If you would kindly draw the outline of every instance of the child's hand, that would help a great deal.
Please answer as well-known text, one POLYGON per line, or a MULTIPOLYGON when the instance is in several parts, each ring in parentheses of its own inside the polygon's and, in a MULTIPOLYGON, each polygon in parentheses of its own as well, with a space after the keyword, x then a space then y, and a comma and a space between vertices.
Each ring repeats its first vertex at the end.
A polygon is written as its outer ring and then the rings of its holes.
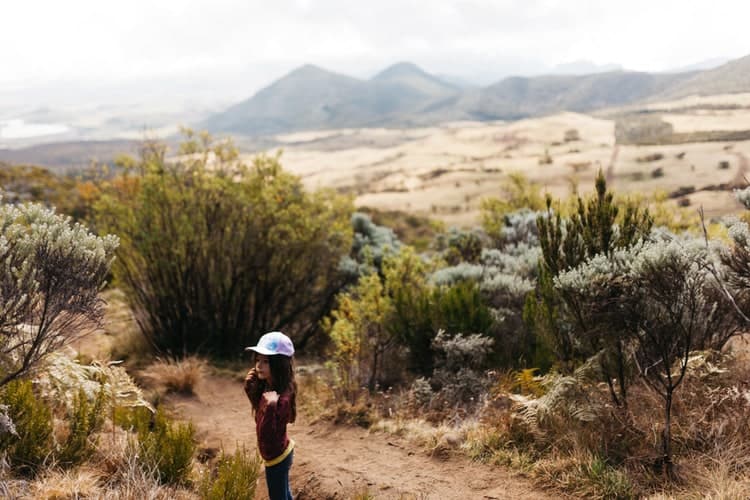
POLYGON ((275 391, 268 391, 263 393, 263 397, 266 402, 266 404, 271 405, 276 404, 279 398, 279 394, 275 391))
POLYGON ((246 393, 250 396, 250 391, 252 387, 258 380, 256 368, 251 368, 248 372, 245 378, 244 383, 244 388, 246 393))

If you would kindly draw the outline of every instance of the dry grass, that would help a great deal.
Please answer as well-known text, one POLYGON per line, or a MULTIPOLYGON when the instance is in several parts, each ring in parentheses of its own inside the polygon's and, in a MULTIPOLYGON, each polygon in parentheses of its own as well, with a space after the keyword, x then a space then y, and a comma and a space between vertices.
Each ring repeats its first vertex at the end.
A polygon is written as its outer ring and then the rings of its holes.
POLYGON ((445 458, 460 450, 466 440, 467 430, 470 424, 455 426, 445 424, 435 425, 421 419, 409 419, 396 418, 379 420, 370 427, 370 432, 381 432, 405 438, 414 445, 426 451, 428 455, 439 458, 445 458))
POLYGON ((65 499, 88 498, 95 498, 101 494, 100 482, 102 478, 101 472, 83 467, 78 469, 65 471, 53 470, 48 470, 40 477, 32 483, 31 492, 33 498, 46 499, 65 499))
POLYGON ((535 479, 550 488, 563 491, 581 498, 621 499, 634 498, 638 495, 637 488, 623 471, 611 466, 599 457, 585 451, 578 451, 573 453, 559 454, 554 454, 539 460, 534 464, 531 475, 535 479))
POLYGON ((336 397, 333 391, 333 382, 330 372, 322 365, 314 363, 308 363, 306 364, 298 363, 295 376, 298 387, 298 392, 299 396, 297 402, 298 410, 303 413, 312 421, 325 417, 325 416, 336 403, 336 397))
MULTIPOLYGON (((677 145, 615 147, 613 119, 602 119, 575 113, 566 113, 509 123, 457 123, 419 129, 400 130, 368 129, 329 131, 324 134, 307 134, 304 141, 290 140, 283 156, 284 167, 302 178, 308 188, 331 187, 357 195, 355 204, 385 210, 398 210, 439 219, 447 224, 468 226, 478 223, 480 199, 497 195, 497 187, 513 172, 522 172, 556 198, 567 198, 574 184, 585 191, 591 188, 593 179, 600 168, 608 172, 608 182, 620 193, 641 193, 646 196, 658 191, 672 191, 683 185, 694 184, 697 189, 731 180, 734 169, 716 173, 717 161, 729 159, 724 148, 730 140, 738 153, 750 154, 750 142, 741 136, 726 135, 725 142, 702 142, 708 139, 717 140, 715 132, 730 129, 746 129, 748 110, 740 107, 717 110, 713 101, 699 100, 688 104, 699 108, 685 109, 686 100, 664 117, 677 125, 680 140, 689 143, 677 145), (666 175, 655 179, 642 172, 636 175, 644 167, 635 160, 658 152, 664 155, 659 164, 666 175), (574 148, 560 141, 571 128, 580 132, 574 148)), ((707 215, 712 216, 741 210, 728 191, 709 193, 711 200, 692 200, 694 205, 704 203, 707 215)), ((748 98, 744 96, 725 96, 726 100, 748 98)))
POLYGON ((147 470, 139 459, 135 446, 128 443, 122 450, 120 465, 115 472, 107 477, 98 498, 109 500, 118 500, 122 499, 133 500, 147 499, 152 500, 191 500, 199 498, 197 494, 189 489, 164 486, 159 484, 156 470, 147 470))
POLYGON ((209 364, 203 359, 196 356, 190 356, 179 360, 171 359, 160 359, 148 366, 139 373, 139 377, 148 387, 168 393, 175 393, 185 395, 194 395, 197 386, 205 376, 209 364))
POLYGON ((33 481, 10 479, 6 481, 0 480, 0 498, 26 498, 58 500, 68 499, 93 498, 104 500, 195 500, 200 497, 190 489, 166 486, 159 484, 156 472, 147 470, 139 458, 133 438, 130 434, 119 427, 112 427, 111 422, 106 422, 104 431, 97 435, 99 445, 89 461, 79 468, 68 470, 49 468, 45 470, 33 481))
POLYGON ((372 432, 384 432, 402 437, 437 457, 460 451, 474 460, 512 468, 532 477, 538 482, 562 493, 584 498, 678 498, 747 499, 750 485, 750 370, 747 352, 740 351, 731 356, 714 354, 696 360, 683 383, 676 392, 673 410, 673 446, 677 480, 669 481, 659 469, 664 400, 641 383, 631 385, 628 413, 611 408, 605 387, 594 384, 589 387, 585 400, 601 409, 594 421, 575 421, 569 417, 548 416, 541 427, 535 430, 516 414, 511 401, 500 394, 486 403, 479 420, 467 419, 452 425, 433 423, 418 415, 406 404, 410 398, 402 395, 393 397, 403 405, 392 418, 380 420, 371 427, 372 432))

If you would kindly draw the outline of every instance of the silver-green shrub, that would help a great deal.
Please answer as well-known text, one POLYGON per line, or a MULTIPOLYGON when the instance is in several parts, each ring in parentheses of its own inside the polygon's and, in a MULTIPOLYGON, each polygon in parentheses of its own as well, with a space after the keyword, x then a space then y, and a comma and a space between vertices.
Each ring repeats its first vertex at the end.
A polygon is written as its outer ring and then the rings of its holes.
MULTIPOLYGON (((662 440, 663 463, 671 474, 670 420, 673 394, 685 376, 690 353, 695 350, 720 349, 728 339, 739 330, 738 319, 715 279, 716 253, 705 241, 691 238, 661 237, 651 241, 642 241, 628 248, 617 249, 608 255, 599 254, 555 278, 555 286, 566 298, 566 305, 580 320, 575 340, 591 351, 602 354, 621 348, 630 351, 640 376, 665 400, 665 424, 662 440)), ((627 374, 619 373, 620 379, 627 374)))
POLYGON ((494 340, 481 334, 474 334, 464 335, 459 333, 451 336, 441 329, 433 341, 433 348, 437 354, 434 371, 430 381, 435 390, 435 394, 430 402, 431 406, 442 406, 451 407, 464 406, 478 403, 481 397, 488 389, 489 381, 484 372, 489 357, 492 351, 494 340))
POLYGON ((367 214, 360 212, 355 212, 351 217, 351 222, 353 233, 351 255, 343 258, 339 267, 347 275, 356 279, 370 272, 372 266, 379 270, 382 266, 384 257, 388 255, 397 254, 402 245, 392 229, 375 224, 367 214))
POLYGON ((93 234, 84 226, 37 204, 0 205, 0 387, 31 372, 48 354, 57 350, 72 340, 94 329, 99 325, 103 315, 103 302, 99 294, 108 274, 119 242, 117 237, 111 235, 100 237, 93 234))
POLYGON ((444 238, 449 242, 461 240, 495 246, 482 248, 478 255, 474 250, 451 254, 454 265, 437 270, 430 277, 431 283, 440 286, 452 286, 464 282, 475 283, 481 292, 483 302, 490 308, 494 319, 491 328, 481 332, 496 340, 494 361, 497 365, 504 366, 531 364, 550 364, 544 359, 540 359, 538 343, 523 321, 523 309, 527 294, 536 287, 538 264, 541 254, 536 223, 539 213, 526 209, 503 215, 503 223, 494 239, 483 238, 480 231, 450 234, 444 238), (465 259, 456 262, 455 255, 465 255, 465 259))

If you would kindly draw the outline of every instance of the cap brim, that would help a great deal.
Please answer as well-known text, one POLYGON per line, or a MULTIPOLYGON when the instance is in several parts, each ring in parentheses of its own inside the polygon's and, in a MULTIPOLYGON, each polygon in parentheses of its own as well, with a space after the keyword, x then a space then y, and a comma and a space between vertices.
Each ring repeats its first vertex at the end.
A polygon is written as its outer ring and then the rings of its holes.
POLYGON ((269 350, 262 347, 257 346, 253 346, 251 347, 247 347, 246 346, 245 351, 253 351, 260 354, 269 356, 272 355, 277 354, 274 352, 269 350))

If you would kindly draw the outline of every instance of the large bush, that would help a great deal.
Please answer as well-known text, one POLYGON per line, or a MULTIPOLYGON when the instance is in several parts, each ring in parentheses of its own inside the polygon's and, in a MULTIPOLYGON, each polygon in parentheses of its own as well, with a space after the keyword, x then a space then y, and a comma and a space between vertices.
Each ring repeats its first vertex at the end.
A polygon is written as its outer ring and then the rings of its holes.
POLYGON ((118 240, 115 236, 98 237, 90 233, 87 228, 35 203, 16 206, 0 205, 0 387, 31 372, 46 356, 78 337, 97 328, 103 316, 103 301, 98 295, 110 270, 118 240))
POLYGON ((496 340, 491 360, 495 366, 511 367, 534 366, 546 368, 552 363, 550 354, 524 322, 522 313, 527 294, 535 288, 540 250, 536 224, 538 214, 528 209, 523 209, 504 214, 495 229, 495 235, 491 241, 476 231, 469 233, 454 232, 447 236, 448 245, 443 254, 452 266, 439 269, 430 277, 433 283, 442 287, 449 286, 456 291, 467 286, 476 288, 477 301, 465 303, 463 314, 466 318, 473 317, 472 312, 482 309, 489 315, 489 322, 479 325, 465 321, 460 325, 438 324, 437 328, 445 328, 449 331, 480 332, 496 340), (474 249, 469 252, 456 250, 455 242, 468 242, 475 241, 474 245, 458 247, 474 249))
POLYGON ((156 144, 145 146, 139 159, 130 161, 129 175, 113 180, 97 207, 99 225, 120 235, 122 240, 114 273, 133 310, 140 329, 157 350, 174 355, 201 352, 233 357, 267 330, 284 329, 300 347, 317 331, 319 319, 327 312, 343 278, 339 268, 340 259, 351 249, 350 201, 327 191, 307 193, 298 178, 283 171, 277 157, 258 156, 249 167, 241 163, 231 143, 214 144, 207 135, 196 141, 189 133, 178 160, 168 161, 164 147, 156 144))

